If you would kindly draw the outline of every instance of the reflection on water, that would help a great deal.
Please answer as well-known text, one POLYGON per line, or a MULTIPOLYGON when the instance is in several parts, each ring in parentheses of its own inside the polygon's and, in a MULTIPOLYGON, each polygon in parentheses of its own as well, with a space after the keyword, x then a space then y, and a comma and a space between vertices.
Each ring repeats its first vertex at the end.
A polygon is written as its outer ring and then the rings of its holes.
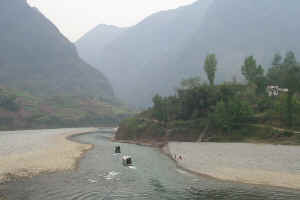
POLYGON ((121 159, 121 155, 113 155, 113 147, 116 145, 107 140, 112 136, 108 129, 99 133, 79 136, 73 139, 86 143, 91 143, 95 144, 94 150, 89 152, 85 158, 81 161, 79 170, 75 172, 62 172, 38 176, 34 178, 11 183, 0 188, 9 200, 70 200, 129 199, 138 200, 142 199, 191 200, 258 200, 300 200, 300 191, 235 183, 220 181, 204 177, 200 177, 185 173, 177 169, 174 163, 165 156, 160 154, 158 150, 129 144, 120 144, 123 152, 133 157, 135 168, 131 169, 122 165, 121 159))

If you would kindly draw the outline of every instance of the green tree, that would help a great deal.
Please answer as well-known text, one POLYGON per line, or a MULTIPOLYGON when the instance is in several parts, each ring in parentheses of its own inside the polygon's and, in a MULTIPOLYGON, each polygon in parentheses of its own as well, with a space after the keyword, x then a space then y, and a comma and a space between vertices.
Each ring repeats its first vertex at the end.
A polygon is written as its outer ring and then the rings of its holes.
POLYGON ((178 98, 176 97, 178 96, 168 96, 170 97, 166 97, 165 100, 166 111, 167 121, 174 120, 176 120, 178 117, 180 113, 181 105, 181 104, 178 98))
POLYGON ((294 103, 293 98, 295 94, 295 93, 300 91, 300 67, 299 63, 297 63, 296 57, 294 53, 290 51, 286 55, 282 63, 281 60, 278 55, 275 55, 272 68, 269 69, 267 77, 268 77, 269 81, 271 84, 275 84, 281 87, 282 88, 287 88, 288 90, 288 95, 286 101, 288 120, 288 126, 292 127, 293 126, 294 118, 294 103))
POLYGON ((212 120, 216 126, 217 127, 221 128, 228 131, 231 129, 244 123, 249 123, 249 121, 253 116, 254 112, 249 103, 246 101, 238 97, 232 97, 226 104, 224 101, 220 101, 217 103, 215 111, 213 115, 212 120))
POLYGON ((20 106, 17 102, 17 97, 14 95, 7 94, 3 93, 2 94, 0 90, 0 107, 1 107, 7 110, 15 112, 20 110, 20 106))
POLYGON ((209 54, 206 58, 204 68, 207 75, 207 77, 209 81, 210 85, 214 85, 215 78, 215 74, 217 69, 217 62, 216 55, 214 54, 209 54))
POLYGON ((255 81, 256 85, 256 95, 263 96, 266 94, 266 90, 268 81, 266 77, 264 76, 258 76, 255 81))
POLYGON ((275 54, 272 62, 272 67, 268 69, 267 77, 269 84, 276 85, 274 84, 279 84, 280 82, 280 74, 282 62, 282 56, 279 54, 275 54))
POLYGON ((287 53, 283 62, 284 65, 288 66, 292 66, 297 64, 296 56, 295 56, 294 52, 291 51, 287 52, 287 53))
POLYGON ((181 119, 186 120, 198 118, 202 117, 206 117, 211 108, 215 106, 217 101, 217 95, 215 87, 211 87, 206 84, 204 84, 199 87, 188 89, 181 89, 177 91, 178 97, 181 103, 181 119))
POLYGON ((257 84, 257 81, 259 78, 264 76, 264 70, 260 64, 258 67, 255 58, 252 56, 250 56, 245 59, 244 64, 242 67, 242 74, 249 83, 253 83, 257 84))
POLYGON ((286 56, 282 65, 281 76, 280 74, 282 81, 282 86, 289 89, 288 93, 287 102, 288 122, 289 127, 292 127, 294 122, 294 116, 293 118, 294 112, 294 103, 293 98, 295 93, 300 90, 300 67, 298 63, 297 65, 297 61, 294 53, 289 51, 286 55, 286 56))
POLYGON ((228 115, 226 104, 225 105, 224 101, 219 101, 216 106, 215 111, 212 116, 211 119, 216 127, 220 128, 224 130, 229 130, 231 126, 231 121, 228 115))
POLYGON ((185 79, 181 81, 181 87, 184 89, 190 89, 198 87, 201 85, 201 81, 200 77, 196 76, 198 77, 194 77, 187 79, 185 79))
POLYGON ((218 91, 218 99, 226 104, 227 104, 230 99, 237 93, 240 93, 241 91, 245 91, 245 87, 243 85, 237 84, 228 83, 224 83, 218 86, 217 85, 218 91))
POLYGON ((272 62, 272 66, 277 66, 281 65, 282 59, 282 58, 281 54, 277 53, 278 54, 275 54, 272 62))
POLYGON ((153 117, 157 119, 158 120, 163 121, 165 117, 164 109, 165 109, 164 107, 164 103, 163 98, 159 95, 158 94, 154 96, 152 100, 153 102, 153 117))

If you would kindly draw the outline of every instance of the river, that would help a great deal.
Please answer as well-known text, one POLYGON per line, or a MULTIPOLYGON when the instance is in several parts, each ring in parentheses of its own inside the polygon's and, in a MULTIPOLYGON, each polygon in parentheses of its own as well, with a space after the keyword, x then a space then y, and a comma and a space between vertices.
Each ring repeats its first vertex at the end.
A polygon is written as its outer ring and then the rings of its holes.
POLYGON ((1 191, 8 200, 97 200, 101 199, 106 200, 116 200, 120 199, 136 200, 147 199, 156 200, 160 199, 165 200, 251 200, 300 200, 300 191, 271 187, 236 183, 221 181, 206 177, 202 177, 187 173, 181 170, 177 169, 175 163, 157 149, 128 144, 120 144, 123 153, 133 156, 135 168, 124 167, 121 163, 120 156, 113 154, 113 149, 116 144, 111 142, 109 139, 112 135, 112 131, 108 129, 102 129, 100 132, 77 136, 72 139, 84 143, 94 144, 95 148, 91 151, 80 161, 79 168, 75 171, 69 171, 45 174, 28 179, 13 181, 6 185, 0 186, 1 191))

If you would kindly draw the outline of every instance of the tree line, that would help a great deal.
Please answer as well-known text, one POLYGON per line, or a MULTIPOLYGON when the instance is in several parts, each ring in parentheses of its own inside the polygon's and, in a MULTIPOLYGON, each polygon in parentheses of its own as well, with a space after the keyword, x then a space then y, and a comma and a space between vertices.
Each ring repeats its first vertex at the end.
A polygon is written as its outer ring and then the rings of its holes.
POLYGON ((246 81, 246 83, 242 83, 235 80, 216 85, 215 80, 218 62, 215 54, 210 54, 206 57, 203 68, 207 75, 208 83, 201 81, 200 77, 194 77, 182 81, 181 86, 173 96, 164 97, 157 95, 153 97, 153 107, 147 111, 151 117, 165 123, 176 120, 181 120, 185 121, 202 118, 206 118, 217 128, 228 130, 247 124, 261 123, 289 127, 300 127, 300 118, 296 115, 300 113, 300 100, 299 96, 300 88, 300 65, 297 61, 294 52, 289 52, 283 57, 279 54, 275 54, 271 66, 266 70, 262 65, 258 65, 254 56, 246 57, 241 67, 241 73, 246 81), (267 92, 267 86, 272 85, 281 87, 289 90, 281 93, 276 97, 269 96, 267 92))

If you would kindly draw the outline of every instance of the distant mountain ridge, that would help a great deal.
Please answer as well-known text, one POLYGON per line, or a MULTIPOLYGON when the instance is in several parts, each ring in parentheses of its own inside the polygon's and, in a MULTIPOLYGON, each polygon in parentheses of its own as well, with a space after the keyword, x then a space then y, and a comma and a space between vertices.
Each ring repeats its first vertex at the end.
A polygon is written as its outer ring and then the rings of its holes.
MULTIPOLYGON (((300 48, 299 44, 300 40, 298 36, 300 31, 300 23, 298 19, 300 15, 299 9, 300 5, 300 1, 294 0, 289 1, 279 0, 246 0, 242 1, 234 0, 214 0, 207 13, 206 18, 200 28, 195 35, 191 36, 190 40, 180 54, 175 62, 180 66, 184 66, 192 70, 201 67, 198 60, 203 61, 207 53, 216 53, 219 61, 219 67, 216 79, 220 82, 226 80, 231 80, 233 75, 239 77, 242 64, 246 56, 254 55, 258 63, 262 64, 266 69, 270 66, 275 53, 285 54, 286 52, 291 50, 300 56, 300 48)), ((202 71, 203 77, 206 75, 202 71)))
POLYGON ((98 55, 104 50, 105 50, 105 47, 116 39, 123 33, 126 31, 126 28, 121 28, 114 26, 101 24, 86 34, 76 42, 77 49, 80 51, 79 53, 81 57, 85 59, 85 61, 94 66, 98 65, 98 59, 99 59, 98 55), (103 38, 100 41, 99 38, 103 38))
MULTIPOLYGON (((102 51, 96 51, 98 45, 87 47, 94 50, 90 53, 94 56, 93 64, 107 75, 111 81, 118 97, 133 105, 143 106, 151 104, 151 99, 156 92, 165 95, 171 94, 183 78, 200 75, 204 81, 206 76, 203 70, 204 57, 209 53, 216 53, 219 63, 216 79, 218 83, 227 80, 231 80, 234 75, 240 78, 240 68, 245 57, 253 54, 264 67, 268 67, 274 54, 279 52, 284 53, 289 50, 293 50, 296 55, 300 55, 299 37, 300 29, 299 13, 300 1, 296 0, 285 1, 280 0, 200 0, 193 4, 173 10, 160 12, 150 16, 135 26, 129 28, 108 43, 101 47, 102 51)), ((77 45, 80 54, 88 63, 90 55, 84 55, 86 51, 77 45)), ((99 35, 99 37, 89 41, 109 41, 99 35)))
POLYGON ((107 78, 100 72, 87 64, 79 58, 76 48, 71 42, 62 35, 56 27, 35 8, 30 7, 25 0, 0 0, 0 25, 1 29, 0 36, 0 84, 8 87, 15 88, 27 91, 34 95, 43 96, 70 95, 68 96, 83 96, 100 97, 106 99, 110 99, 114 98, 113 90, 107 78))
MULTIPOLYGON (((191 5, 172 10, 164 11, 151 15, 135 26, 129 28, 111 42, 105 46, 105 51, 93 51, 98 62, 93 61, 96 67, 102 70, 108 77, 111 81, 117 96, 124 100, 131 105, 143 106, 149 104, 153 95, 158 92, 161 93, 170 93, 178 82, 173 76, 168 76, 166 71, 161 72, 161 68, 169 63, 168 57, 176 55, 177 53, 193 33, 197 30, 189 27, 199 27, 199 22, 205 15, 205 13, 212 0, 202 0, 191 5)), ((78 48, 79 54, 89 63, 89 58, 76 42, 78 48)), ((106 38, 99 37, 99 41, 106 41, 106 38)), ((97 49, 97 47, 91 45, 90 49, 97 49)))

